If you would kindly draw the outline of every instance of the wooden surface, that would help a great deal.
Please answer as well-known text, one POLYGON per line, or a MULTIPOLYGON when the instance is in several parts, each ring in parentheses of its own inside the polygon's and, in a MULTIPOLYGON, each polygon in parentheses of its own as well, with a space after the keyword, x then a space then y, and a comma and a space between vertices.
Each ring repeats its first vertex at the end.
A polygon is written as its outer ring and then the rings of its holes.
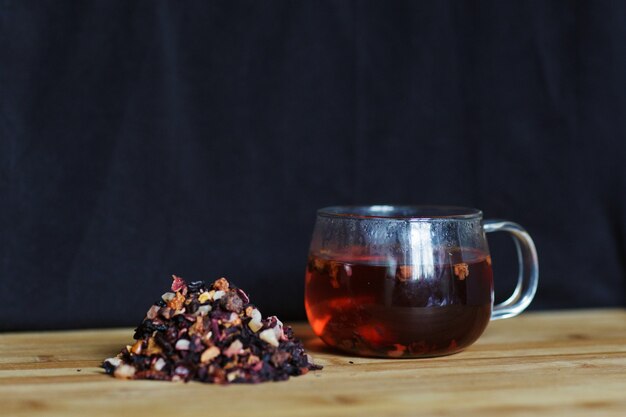
POLYGON ((386 360, 348 357, 329 352, 303 323, 293 327, 317 362, 325 366, 324 370, 281 382, 256 385, 218 386, 208 384, 118 380, 105 375, 98 366, 104 358, 115 355, 132 337, 131 329, 0 334, 0 416, 176 416, 208 415, 223 417, 238 416, 482 416, 626 416, 626 310, 597 310, 572 312, 526 313, 519 317, 491 323, 483 336, 465 352, 443 358, 412 360, 386 360))

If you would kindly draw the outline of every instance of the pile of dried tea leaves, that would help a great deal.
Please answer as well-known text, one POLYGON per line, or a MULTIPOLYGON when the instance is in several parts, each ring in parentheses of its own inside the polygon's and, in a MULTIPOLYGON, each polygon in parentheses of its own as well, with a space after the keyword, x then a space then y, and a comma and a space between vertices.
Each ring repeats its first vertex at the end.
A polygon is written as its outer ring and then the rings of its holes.
POLYGON ((166 292, 149 310, 134 334, 135 343, 124 348, 116 357, 105 360, 102 366, 107 373, 119 378, 182 381, 194 380, 211 383, 253 383, 284 380, 322 367, 312 363, 299 340, 294 337, 292 329, 273 316, 263 319, 260 312, 250 302, 245 292, 231 285, 224 277, 207 286, 202 280, 187 284, 181 277, 174 276, 170 292, 166 292))

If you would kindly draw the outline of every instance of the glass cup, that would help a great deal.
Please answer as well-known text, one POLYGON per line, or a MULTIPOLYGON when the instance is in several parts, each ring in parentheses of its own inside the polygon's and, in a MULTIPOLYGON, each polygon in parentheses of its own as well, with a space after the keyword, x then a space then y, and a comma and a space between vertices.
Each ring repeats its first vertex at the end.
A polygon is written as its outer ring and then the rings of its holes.
POLYGON ((470 208, 437 206, 345 206, 329 207, 318 210, 307 265, 305 287, 305 305, 308 319, 314 331, 326 344, 352 354, 381 357, 430 357, 456 353, 471 345, 483 332, 490 320, 509 318, 519 314, 532 302, 538 283, 538 259, 533 241, 521 226, 505 220, 482 220, 482 211, 470 208), (511 297, 501 304, 494 306, 492 262, 484 233, 508 231, 516 243, 520 267, 517 286, 511 297))

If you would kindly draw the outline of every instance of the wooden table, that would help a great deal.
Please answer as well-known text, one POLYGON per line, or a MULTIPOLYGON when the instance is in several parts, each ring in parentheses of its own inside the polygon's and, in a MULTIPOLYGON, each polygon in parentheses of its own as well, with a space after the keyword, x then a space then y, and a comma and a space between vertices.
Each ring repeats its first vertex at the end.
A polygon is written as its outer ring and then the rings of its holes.
POLYGON ((493 322, 477 343, 463 353, 441 358, 413 360, 391 360, 348 357, 329 352, 304 323, 293 326, 317 362, 325 366, 324 370, 278 383, 220 386, 196 383, 175 383, 148 381, 124 381, 109 377, 98 367, 102 360, 115 354, 133 337, 130 329, 0 334, 0 415, 8 417, 29 416, 220 416, 444 416, 626 416, 626 310, 599 310, 526 313, 517 318, 493 322))

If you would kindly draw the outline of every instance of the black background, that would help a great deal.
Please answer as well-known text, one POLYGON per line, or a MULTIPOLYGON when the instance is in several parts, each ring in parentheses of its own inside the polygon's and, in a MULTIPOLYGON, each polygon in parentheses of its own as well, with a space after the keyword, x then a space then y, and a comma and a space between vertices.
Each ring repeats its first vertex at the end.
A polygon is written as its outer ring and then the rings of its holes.
MULTIPOLYGON (((536 241, 540 259, 540 287, 533 308, 562 308, 626 305, 626 2, 379 2, 309 2, 23 1, 1 0, 0 11, 0 330, 135 325, 148 307, 169 285, 172 272, 190 279, 213 279, 224 275, 248 291, 262 312, 289 320, 303 319, 303 274, 316 208, 338 204, 398 203, 466 205, 483 209, 485 216, 511 219, 524 225, 536 241)), ((496 271, 497 291, 504 295, 515 279, 514 249, 507 237, 490 238, 496 271)))

